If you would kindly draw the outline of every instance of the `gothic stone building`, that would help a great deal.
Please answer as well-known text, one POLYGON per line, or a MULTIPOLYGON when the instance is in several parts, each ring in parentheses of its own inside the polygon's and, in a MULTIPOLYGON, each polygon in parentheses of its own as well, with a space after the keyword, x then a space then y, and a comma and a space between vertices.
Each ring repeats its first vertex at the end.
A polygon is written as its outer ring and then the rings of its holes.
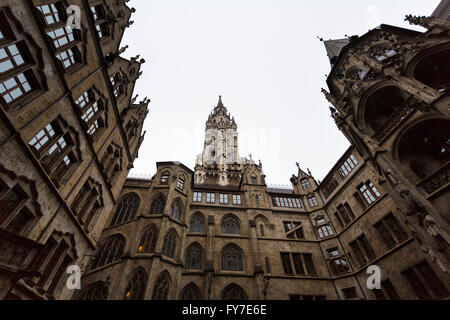
MULTIPOLYGON (((124 72, 137 62, 111 58, 118 49, 99 52, 112 38, 103 41, 95 35, 80 43, 90 52, 90 41, 96 45, 92 53, 100 62, 99 68, 107 87, 104 94, 114 112, 102 113, 117 121, 117 139, 113 141, 125 151, 113 183, 94 151, 96 144, 84 138, 87 130, 69 130, 69 135, 79 133, 78 139, 72 138, 74 154, 83 156, 61 184, 46 166, 46 156, 40 157, 32 141, 44 123, 45 114, 32 117, 30 127, 14 123, 21 117, 11 117, 10 112, 35 112, 26 106, 14 108, 2 103, 2 151, 1 238, 8 248, 1 257, 1 296, 11 299, 187 299, 267 299, 298 300, 341 299, 448 299, 450 286, 448 273, 449 187, 450 23, 436 18, 408 17, 409 21, 427 27, 424 33, 383 25, 362 36, 325 42, 332 66, 328 81, 329 92, 323 89, 337 125, 352 144, 321 183, 299 167, 291 179, 292 188, 286 189, 267 187, 262 164, 239 156, 237 125, 220 99, 206 122, 204 149, 193 170, 178 162, 158 162, 156 174, 150 179, 125 178, 141 142, 128 137, 127 130, 134 127, 139 133, 142 126, 122 125, 120 103, 114 96, 114 84, 107 81, 118 63, 124 72), (82 290, 71 291, 64 287, 67 264, 79 264, 82 268, 82 290), (381 268, 381 290, 369 290, 366 284, 367 268, 375 264, 381 268), (9 201, 10 194, 22 196, 21 201, 9 201), (26 253, 21 260, 16 252, 26 253)), ((77 95, 70 92, 46 108, 57 108, 67 102, 71 108, 60 115, 74 128, 80 124, 77 95)), ((147 101, 135 106, 128 96, 123 107, 129 114, 144 113, 134 119, 143 122, 147 101)), ((16 15, 30 11, 39 16, 29 0, 29 7, 10 6, 16 15)), ((70 84, 71 74, 58 69, 61 79, 53 85, 70 84)), ((98 153, 111 156, 118 154, 101 142, 98 153)), ((110 3, 119 25, 124 26, 128 17, 121 23, 117 2, 110 3)), ((84 23, 91 31, 96 27, 94 14, 84 23)), ((41 34, 31 27, 28 33, 43 42, 41 34)), ((82 68, 89 68, 91 60, 85 60, 82 68)), ((75 84, 72 91, 84 91, 75 84)), ((90 9, 85 0, 82 8, 90 9)), ((40 30, 45 26, 36 20, 40 30)), ((50 51, 50 44, 41 45, 50 51)))
POLYGON ((135 82, 139 77, 142 60, 134 59, 128 61, 119 56, 123 51, 119 46, 125 29, 131 24, 130 17, 134 9, 130 9, 123 0, 26 0, 22 1, 0 0, 0 281, 0 299, 68 299, 74 294, 64 286, 67 266, 81 264, 94 250, 111 212, 120 198, 123 186, 142 142, 141 132, 149 101, 136 102, 132 97, 135 82), (76 16, 80 17, 79 25, 67 26, 71 19, 76 16))

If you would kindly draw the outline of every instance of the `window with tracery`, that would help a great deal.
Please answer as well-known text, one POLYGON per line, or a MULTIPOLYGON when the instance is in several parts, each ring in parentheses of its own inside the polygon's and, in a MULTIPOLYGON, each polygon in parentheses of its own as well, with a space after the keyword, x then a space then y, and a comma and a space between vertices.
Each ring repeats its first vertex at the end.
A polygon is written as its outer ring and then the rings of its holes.
POLYGON ((23 234, 29 232, 34 220, 41 215, 40 211, 35 211, 36 209, 34 203, 35 199, 31 199, 34 191, 30 189, 30 187, 24 184, 19 181, 13 180, 6 176, 4 179, 0 177, 0 227, 1 227, 12 233, 19 234, 23 234))
POLYGON ((111 224, 111 226, 127 222, 135 218, 137 212, 140 204, 140 200, 136 193, 129 193, 123 197, 120 201, 113 218, 111 224))
POLYGON ((190 301, 201 300, 201 294, 200 289, 193 283, 189 283, 191 284, 186 285, 182 291, 181 296, 181 300, 190 301))
POLYGON ((102 166, 110 184, 112 184, 122 169, 122 148, 112 142, 108 147, 105 155, 102 161, 102 166))
POLYGON ((182 204, 181 200, 177 199, 175 199, 172 204, 170 210, 170 217, 177 220, 181 220, 182 214, 182 204))
POLYGON ((235 284, 231 284, 224 289, 222 295, 222 299, 225 300, 247 300, 247 296, 244 290, 239 286, 235 284))
POLYGON ((68 234, 63 234, 62 232, 54 231, 52 235, 48 239, 36 258, 33 263, 32 270, 40 271, 40 275, 30 280, 32 282, 38 287, 46 293, 54 295, 62 290, 64 282, 62 278, 67 277, 66 269, 75 262, 78 258, 75 246, 75 242, 73 236, 68 234))
POLYGON ((194 243, 187 248, 186 252, 185 265, 185 269, 201 270, 202 268, 202 249, 200 245, 196 243, 194 243))
POLYGON ((91 270, 95 269, 104 265, 112 263, 120 259, 124 253, 125 243, 125 238, 118 234, 109 237, 104 241, 92 263, 91 270))
POLYGON ((222 223, 221 227, 222 233, 231 234, 240 234, 240 224, 238 218, 233 215, 226 215, 222 221, 222 223))
POLYGON ((78 193, 73 202, 71 207, 73 211, 76 215, 81 224, 85 225, 88 228, 98 215, 101 211, 103 207, 102 188, 100 184, 89 178, 78 193))
POLYGON ((65 121, 59 117, 47 125, 40 131, 35 136, 29 143, 29 145, 45 170, 57 184, 64 184, 70 177, 79 161, 79 151, 76 147, 74 134, 71 130, 63 129, 65 121))
POLYGON ((35 65, 35 61, 31 54, 26 41, 19 40, 17 36, 21 36, 14 32, 12 28, 5 12, 10 9, 1 9, 0 14, 0 96, 7 107, 21 101, 40 88, 33 70, 32 70, 35 65))
POLYGON ((105 284, 104 282, 97 282, 95 283, 90 285, 81 291, 82 292, 78 295, 77 300, 87 300, 91 301, 100 300, 107 300, 108 294, 108 288, 105 284))
POLYGON ((102 4, 95 6, 91 6, 91 10, 95 23, 95 27, 97 31, 98 35, 101 41, 102 40, 110 35, 110 28, 108 23, 106 19, 106 13, 104 8, 102 4))
POLYGON ((45 30, 53 45, 53 50, 55 55, 60 62, 64 70, 68 70, 77 65, 80 65, 83 61, 82 55, 83 47, 81 30, 73 29, 66 25, 67 19, 68 19, 65 8, 61 1, 60 1, 45 5, 37 6, 38 11, 40 12, 45 30))
POLYGON ((162 254, 168 257, 173 258, 174 258, 175 254, 177 239, 177 235, 176 231, 172 229, 166 235, 164 239, 162 251, 162 254))
POLYGON ((156 226, 152 224, 147 229, 141 239, 138 249, 138 253, 153 253, 155 250, 159 232, 157 227, 156 226))
POLYGON ((167 271, 163 271, 158 277, 155 283, 152 296, 152 300, 167 300, 169 292, 169 289, 171 285, 171 279, 169 274, 167 271))
POLYGON ((165 207, 166 203, 166 199, 165 199, 164 195, 160 194, 157 199, 155 199, 152 203, 151 207, 150 214, 163 214, 164 212, 165 207))
POLYGON ((138 268, 134 270, 125 291, 124 298, 126 300, 142 300, 144 299, 147 283, 148 275, 142 267, 138 267, 138 268))
POLYGON ((96 98, 96 94, 93 89, 89 89, 89 90, 85 92, 75 101, 79 108, 81 113, 81 117, 84 122, 87 131, 90 137, 95 138, 101 131, 101 129, 105 127, 105 106, 102 98, 96 98))
POLYGON ((222 251, 222 257, 221 269, 224 271, 243 271, 243 256, 242 251, 238 246, 231 244, 225 247, 222 251))
POLYGON ((192 215, 192 217, 190 223, 189 231, 191 232, 204 233, 205 231, 205 220, 203 215, 199 213, 192 215))

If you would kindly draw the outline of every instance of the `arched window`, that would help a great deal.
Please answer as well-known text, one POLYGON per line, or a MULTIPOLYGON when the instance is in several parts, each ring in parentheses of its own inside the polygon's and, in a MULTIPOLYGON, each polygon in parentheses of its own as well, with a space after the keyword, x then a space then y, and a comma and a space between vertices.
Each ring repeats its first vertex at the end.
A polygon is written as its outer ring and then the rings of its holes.
POLYGON ((182 204, 181 200, 177 198, 172 203, 170 210, 170 217, 177 220, 181 220, 182 212, 182 204))
POLYGON ((419 81, 441 92, 447 92, 450 88, 450 49, 446 49, 446 50, 435 53, 428 55, 421 60, 417 65, 414 70, 414 78, 419 81))
POLYGON ((113 218, 111 224, 111 226, 119 224, 124 223, 135 218, 140 202, 140 200, 136 193, 129 193, 123 197, 120 201, 113 218))
POLYGON ((202 269, 202 247, 197 243, 193 243, 187 248, 186 252, 185 265, 185 269, 200 270, 202 269))
POLYGON ((223 218, 221 227, 222 233, 231 234, 240 234, 240 224, 238 218, 235 216, 231 214, 227 215, 223 218))
POLYGON ((259 197, 257 194, 255 197, 255 202, 256 206, 259 206, 260 200, 259 202, 259 197))
POLYGON ((395 86, 386 86, 377 90, 368 96, 368 97, 363 103, 364 123, 376 134, 375 137, 380 140, 387 135, 397 122, 401 121, 411 112, 412 108, 408 103, 408 94, 401 89, 395 86))
POLYGON ((233 244, 228 244, 222 251, 222 262, 221 266, 223 271, 243 271, 243 257, 242 250, 237 246, 233 244))
POLYGON ((189 231, 192 232, 204 233, 205 231, 205 220, 204 216, 200 213, 197 213, 193 215, 190 222, 190 226, 189 231))
POLYGON ((168 272, 167 271, 163 271, 158 277, 155 283, 152 296, 152 300, 167 300, 170 286, 171 286, 171 278, 168 272))
POLYGON ((91 269, 95 269, 102 266, 113 262, 118 260, 122 257, 125 246, 125 239, 122 235, 116 234, 106 239, 100 248, 96 257, 93 262, 91 269))
POLYGON ((138 253, 153 253, 155 250, 159 232, 157 227, 153 224, 151 224, 144 233, 144 235, 142 236, 140 244, 138 248, 138 253))
POLYGON ((303 189, 306 190, 310 189, 311 187, 311 185, 309 179, 308 179, 304 178, 306 179, 301 180, 301 184, 303 189))
POLYGON ((268 257, 265 258, 266 272, 268 274, 272 273, 271 272, 270 262, 268 257))
POLYGON ((430 194, 443 186, 448 182, 448 169, 450 158, 450 121, 447 119, 430 119, 418 123, 407 130, 401 137, 397 144, 398 156, 401 163, 409 167, 417 177, 415 182, 428 178, 421 186, 430 194))
POLYGON ((162 251, 162 254, 168 257, 173 258, 174 258, 175 254, 176 245, 177 239, 177 235, 176 231, 172 228, 166 235, 164 239, 162 251))
POLYGON ((264 226, 261 222, 260 227, 260 231, 261 237, 264 237, 265 235, 264 230, 264 226))
POLYGON ((239 286, 233 283, 229 285, 223 290, 222 295, 222 300, 247 300, 247 296, 244 290, 239 286))
POLYGON ((150 214, 163 214, 165 209, 166 201, 164 195, 160 194, 157 199, 155 199, 152 203, 151 207, 150 214))
POLYGON ((185 286, 181 293, 181 300, 193 301, 196 300, 201 300, 201 293, 199 288, 193 283, 189 283, 189 284, 185 286))
POLYGON ((124 299, 129 300, 140 300, 144 299, 147 283, 148 275, 142 267, 138 267, 138 268, 134 270, 128 284, 124 295, 124 299))
POLYGON ((96 282, 83 289, 77 297, 76 300, 107 300, 108 294, 108 289, 104 282, 99 281, 101 282, 96 282))

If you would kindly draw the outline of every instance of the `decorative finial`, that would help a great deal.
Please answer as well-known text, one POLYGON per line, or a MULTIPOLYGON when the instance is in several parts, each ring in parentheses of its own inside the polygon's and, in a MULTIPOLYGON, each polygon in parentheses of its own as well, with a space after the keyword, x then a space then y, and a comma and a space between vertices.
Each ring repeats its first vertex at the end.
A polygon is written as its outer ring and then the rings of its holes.
POLYGON ((296 167, 297 165, 298 169, 300 169, 300 165, 299 162, 296 162, 296 167))

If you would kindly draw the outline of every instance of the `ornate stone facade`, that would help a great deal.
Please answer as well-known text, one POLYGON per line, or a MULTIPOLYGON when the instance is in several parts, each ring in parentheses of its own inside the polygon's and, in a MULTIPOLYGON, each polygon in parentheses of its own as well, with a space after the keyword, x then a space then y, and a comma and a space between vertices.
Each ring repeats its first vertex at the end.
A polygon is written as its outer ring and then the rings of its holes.
POLYGON ((11 58, 19 51, 28 63, 12 63, 13 67, 0 75, 2 95, 0 114, 0 299, 150 299, 154 300, 243 299, 317 300, 322 299, 449 299, 448 257, 449 149, 450 26, 448 21, 423 17, 406 17, 410 22, 425 26, 428 31, 424 33, 383 25, 362 36, 326 43, 332 67, 328 80, 329 91, 323 90, 337 125, 352 144, 321 183, 307 170, 299 169, 290 179, 292 188, 283 189, 267 186, 262 164, 239 156, 237 123, 228 112, 221 98, 206 122, 204 150, 197 158, 194 171, 179 162, 158 162, 156 174, 150 179, 126 178, 142 142, 142 124, 147 114, 148 99, 137 104, 132 92, 144 60, 137 56, 129 61, 120 58, 119 44, 124 28, 129 27, 131 11, 123 1, 61 1, 50 7, 48 1, 27 0, 22 4, 7 0, 0 11, 0 45, 11 58), (83 10, 80 32, 67 37, 69 45, 61 45, 51 36, 53 30, 65 25, 64 11, 69 4, 79 5, 83 10), (72 291, 65 286, 67 265, 82 266, 82 290, 72 291), (366 284, 370 264, 381 267, 381 290, 370 290, 366 284), (11 76, 22 91, 21 96, 9 85, 11 76), (30 23, 22 25, 28 15, 30 23))
POLYGON ((147 114, 148 100, 137 102, 132 97, 135 82, 141 74, 140 68, 143 60, 127 60, 120 57, 120 44, 124 31, 130 24, 130 18, 134 9, 130 9, 123 0, 79 0, 61 1, 35 0, 17 1, 1 0, 0 5, 0 212, 0 299, 70 299, 73 293, 65 287, 66 269, 69 265, 83 266, 95 250, 109 214, 116 205, 143 138, 141 134, 143 122, 147 114), (80 9, 80 29, 67 27, 68 20, 80 9))

